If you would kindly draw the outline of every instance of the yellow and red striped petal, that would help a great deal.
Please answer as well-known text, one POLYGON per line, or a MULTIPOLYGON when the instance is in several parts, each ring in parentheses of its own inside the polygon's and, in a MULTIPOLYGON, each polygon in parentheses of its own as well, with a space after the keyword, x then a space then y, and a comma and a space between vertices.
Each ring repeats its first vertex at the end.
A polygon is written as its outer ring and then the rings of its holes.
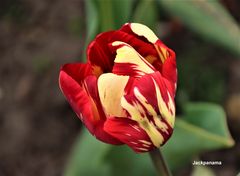
POLYGON ((107 45, 115 41, 121 41, 127 43, 133 47, 134 49, 138 51, 138 53, 145 58, 152 56, 152 58, 157 58, 158 54, 155 48, 152 44, 142 40, 128 33, 124 32, 120 30, 115 31, 105 32, 98 35, 89 45, 87 49, 87 56, 88 60, 92 66, 97 66, 101 68, 100 72, 111 72, 113 66, 114 60, 114 54, 116 53, 112 53, 109 49, 107 45))
POLYGON ((136 152, 147 152, 151 150, 156 147, 152 144, 152 143, 146 132, 140 127, 138 123, 130 119, 126 118, 120 118, 112 117, 107 119, 104 125, 104 130, 113 136, 118 139, 122 142, 126 144, 130 147, 136 152))
MULTIPOLYGON (((160 58, 161 63, 164 63, 165 61, 169 56, 169 48, 164 45, 158 38, 151 29, 146 26, 142 24, 136 23, 127 23, 120 29, 123 31, 125 31, 134 34, 135 36, 142 37, 144 38, 154 46, 159 58, 160 58)), ((157 60, 157 58, 153 59, 152 57, 151 60, 148 60, 152 63, 157 60)))
POLYGON ((150 28, 142 24, 136 23, 125 23, 120 30, 136 37, 140 37, 144 38, 150 43, 151 43, 155 50, 157 54, 146 55, 144 56, 147 61, 154 66, 154 68, 161 72, 163 76, 164 77, 168 80, 170 81, 172 89, 175 91, 176 89, 177 75, 175 54, 173 50, 170 49, 160 41, 150 28))
POLYGON ((115 144, 121 144, 121 142, 110 135, 103 130, 103 124, 106 118, 104 113, 102 109, 98 94, 97 87, 97 78, 94 76, 92 74, 91 66, 87 64, 67 64, 62 67, 60 72, 59 79, 59 84, 62 91, 71 106, 77 115, 82 121, 91 133, 97 137, 98 139, 108 143, 115 144))
POLYGON ((155 71, 156 71, 154 67, 145 60, 135 49, 126 43, 118 41, 115 41, 109 46, 112 51, 116 53, 115 59, 114 62, 114 66, 112 72, 119 75, 126 75, 136 77, 140 77, 146 74, 152 73, 155 71))
POLYGON ((163 78, 158 71, 154 73, 146 75, 134 81, 135 82, 130 85, 133 86, 126 91, 126 95, 122 98, 121 103, 122 107, 127 111, 131 119, 137 122, 140 127, 145 130, 155 147, 159 147, 159 146, 164 144, 168 139, 171 136, 174 124, 175 116, 175 108, 172 95, 168 90, 163 78))

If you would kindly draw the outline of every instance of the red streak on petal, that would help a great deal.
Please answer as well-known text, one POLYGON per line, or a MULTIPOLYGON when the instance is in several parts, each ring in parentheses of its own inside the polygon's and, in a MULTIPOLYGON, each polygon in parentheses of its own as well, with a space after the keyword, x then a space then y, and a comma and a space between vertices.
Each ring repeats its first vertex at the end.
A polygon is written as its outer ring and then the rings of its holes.
POLYGON ((130 147, 136 152, 138 153, 147 152, 153 149, 154 147, 150 139, 147 134, 138 124, 138 123, 130 119, 126 118, 121 118, 111 117, 110 119, 109 117, 104 125, 104 130, 106 131, 113 136, 129 146, 130 147), (150 144, 148 145, 147 145, 140 141, 142 141, 142 140, 146 141, 150 144))
POLYGON ((112 71, 114 74, 121 75, 126 75, 132 77, 139 77, 140 74, 141 76, 142 71, 137 69, 137 65, 132 63, 115 63, 112 71))
POLYGON ((162 135, 164 139, 163 143, 161 144, 164 145, 166 143, 171 136, 172 135, 173 129, 164 118, 161 118, 161 121, 163 124, 164 122, 167 127, 167 132, 165 132, 159 129, 158 130, 162 135))

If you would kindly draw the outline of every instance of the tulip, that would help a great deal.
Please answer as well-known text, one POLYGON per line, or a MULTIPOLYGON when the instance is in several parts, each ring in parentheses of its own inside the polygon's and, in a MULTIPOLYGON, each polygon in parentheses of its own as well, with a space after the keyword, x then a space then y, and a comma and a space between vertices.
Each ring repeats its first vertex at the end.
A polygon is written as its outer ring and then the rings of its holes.
POLYGON ((174 51, 170 49, 165 45, 158 38, 151 29, 144 25, 136 23, 127 23, 118 30, 101 33, 90 43, 87 49, 87 63, 78 63, 66 64, 62 66, 59 77, 59 84, 62 91, 70 105, 92 135, 103 142, 116 145, 126 144, 138 153, 151 151, 163 145, 169 139, 172 134, 175 120, 175 106, 174 99, 176 90, 177 74, 175 55, 174 51))

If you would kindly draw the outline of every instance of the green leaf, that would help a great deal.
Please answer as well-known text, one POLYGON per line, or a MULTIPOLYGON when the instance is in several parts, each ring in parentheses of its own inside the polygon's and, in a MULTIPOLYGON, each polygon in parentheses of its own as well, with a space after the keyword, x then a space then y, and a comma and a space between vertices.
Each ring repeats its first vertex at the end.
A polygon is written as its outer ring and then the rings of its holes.
POLYGON ((117 29, 121 27, 124 24, 128 22, 129 22, 130 17, 133 7, 134 0, 114 0, 113 2, 112 0, 113 9, 114 15, 113 13, 115 23, 117 28, 117 29))
POLYGON ((191 175, 192 176, 216 176, 211 168, 204 166, 194 166, 194 169, 191 175))
POLYGON ((156 26, 158 15, 157 11, 156 2, 152 0, 142 0, 138 2, 136 9, 133 15, 133 22, 135 22, 142 23, 146 25, 152 29, 154 29, 156 26))
POLYGON ((156 174, 150 158, 148 154, 148 153, 141 154, 137 154, 130 149, 130 148, 125 145, 126 146, 122 146, 116 147, 112 146, 111 150, 108 154, 106 158, 105 162, 108 162, 112 169, 111 170, 111 176, 136 176, 155 176, 156 174))
MULTIPOLYGON (((190 162, 193 157, 205 151, 232 146, 234 142, 231 138, 228 132, 224 111, 217 105, 205 103, 191 103, 184 106, 185 114, 182 118, 177 119, 174 133, 170 140, 162 148, 162 149, 172 171, 176 171, 179 168, 190 162)), ((83 134, 78 138, 65 171, 64 176, 96 176, 94 175, 103 176, 131 176, 135 175, 142 176, 152 176, 156 175, 155 171, 151 162, 150 158, 147 153, 143 154, 136 154, 131 149, 126 146, 116 146, 105 144, 97 140, 92 136, 91 136, 87 130, 84 130, 83 134)))
POLYGON ((99 16, 98 18, 99 12, 97 8, 97 2, 94 0, 85 0, 86 16, 86 25, 87 33, 87 37, 86 41, 87 43, 94 38, 98 31, 99 21, 99 16))
POLYGON ((134 175, 143 176, 149 175, 147 176, 155 175, 154 169, 148 154, 138 154, 134 153, 131 149, 126 146, 114 146, 102 143, 94 138, 87 130, 83 130, 83 133, 79 137, 75 144, 69 161, 66 167, 65 171, 64 176, 97 176, 95 175, 102 176, 130 176, 134 175))
POLYGON ((190 162, 193 157, 203 152, 220 148, 224 148, 233 146, 234 142, 229 133, 226 123, 226 116, 223 110, 220 106, 214 104, 206 103, 189 103, 184 106, 184 112, 182 118, 177 118, 175 127, 173 135, 170 139, 167 144, 163 146, 163 151, 169 163, 172 170, 176 170, 185 164, 190 162))
POLYGON ((230 135, 227 129, 228 129, 226 121, 226 115, 223 109, 219 106, 215 104, 207 103, 190 103, 185 105, 184 110, 184 114, 185 114, 183 118, 187 122, 202 128, 203 129, 217 136, 222 138, 222 142, 224 141, 226 145, 232 146, 231 145, 233 141, 229 138, 231 136, 230 135))
POLYGON ((97 8, 97 4, 96 0, 85 0, 86 18, 86 32, 87 30, 86 38, 85 42, 83 55, 81 61, 85 62, 86 60, 86 52, 85 52, 88 45, 90 41, 94 39, 94 38, 98 32, 99 28, 99 10, 97 8))
POLYGON ((83 130, 82 134, 80 135, 75 144, 70 157, 69 161, 66 166, 65 173, 64 171, 64 176, 97 176, 95 175, 102 176, 108 176, 110 173, 110 169, 108 164, 103 162, 102 161, 107 152, 109 152, 111 145, 108 145, 98 141, 92 136, 91 136, 87 130, 83 130))
POLYGON ((226 49, 239 56, 240 56, 240 31, 239 26, 237 23, 224 7, 216 0, 207 1, 197 0, 187 1, 189 0, 170 0, 172 1, 164 0, 159 0, 160 4, 173 16, 178 18, 191 30, 195 32, 200 36, 206 40, 210 42, 214 43, 226 49))
POLYGON ((109 0, 97 0, 98 2, 99 13, 100 23, 100 31, 102 32, 111 30, 116 29, 114 18, 113 13, 114 15, 113 6, 113 1, 109 0))
MULTIPOLYGON (((123 24, 128 21, 131 11, 133 3, 133 0, 124 0, 120 1, 116 0, 117 1, 105 0, 86 0, 85 2, 86 14, 86 26, 87 35, 84 50, 85 51, 87 46, 91 40, 93 40, 97 33, 111 30, 119 28, 123 24)), ((84 51, 83 59, 84 58, 83 60, 86 61, 86 56, 84 51)))

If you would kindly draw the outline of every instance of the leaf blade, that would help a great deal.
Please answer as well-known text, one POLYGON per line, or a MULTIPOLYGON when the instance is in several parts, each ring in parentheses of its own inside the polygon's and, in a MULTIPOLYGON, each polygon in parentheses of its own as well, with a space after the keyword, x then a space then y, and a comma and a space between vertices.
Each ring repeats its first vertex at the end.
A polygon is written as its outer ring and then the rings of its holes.
POLYGON ((213 150, 221 148, 227 148, 233 146, 234 142, 229 133, 226 125, 224 128, 218 128, 220 120, 220 124, 224 122, 226 117, 224 111, 219 106, 208 103, 189 103, 185 105, 185 109, 189 109, 184 113, 182 118, 176 118, 176 124, 175 129, 173 135, 170 139, 167 144, 163 146, 163 151, 165 156, 170 164, 171 170, 175 170, 187 163, 190 162, 193 157, 201 153, 206 151, 213 150), (200 125, 196 120, 193 124, 193 120, 195 117, 194 113, 197 114, 199 113, 199 109, 206 112, 197 117, 199 118, 204 117, 203 119, 204 123, 209 123, 208 119, 211 118, 215 119, 210 121, 219 131, 217 132, 213 129, 205 127, 207 126, 200 123, 200 125), (213 117, 213 113, 209 115, 205 118, 204 115, 206 115, 209 109, 213 108, 214 115, 213 117), (220 131, 224 129, 224 134, 220 131), (218 116, 220 111, 222 113, 218 116))

